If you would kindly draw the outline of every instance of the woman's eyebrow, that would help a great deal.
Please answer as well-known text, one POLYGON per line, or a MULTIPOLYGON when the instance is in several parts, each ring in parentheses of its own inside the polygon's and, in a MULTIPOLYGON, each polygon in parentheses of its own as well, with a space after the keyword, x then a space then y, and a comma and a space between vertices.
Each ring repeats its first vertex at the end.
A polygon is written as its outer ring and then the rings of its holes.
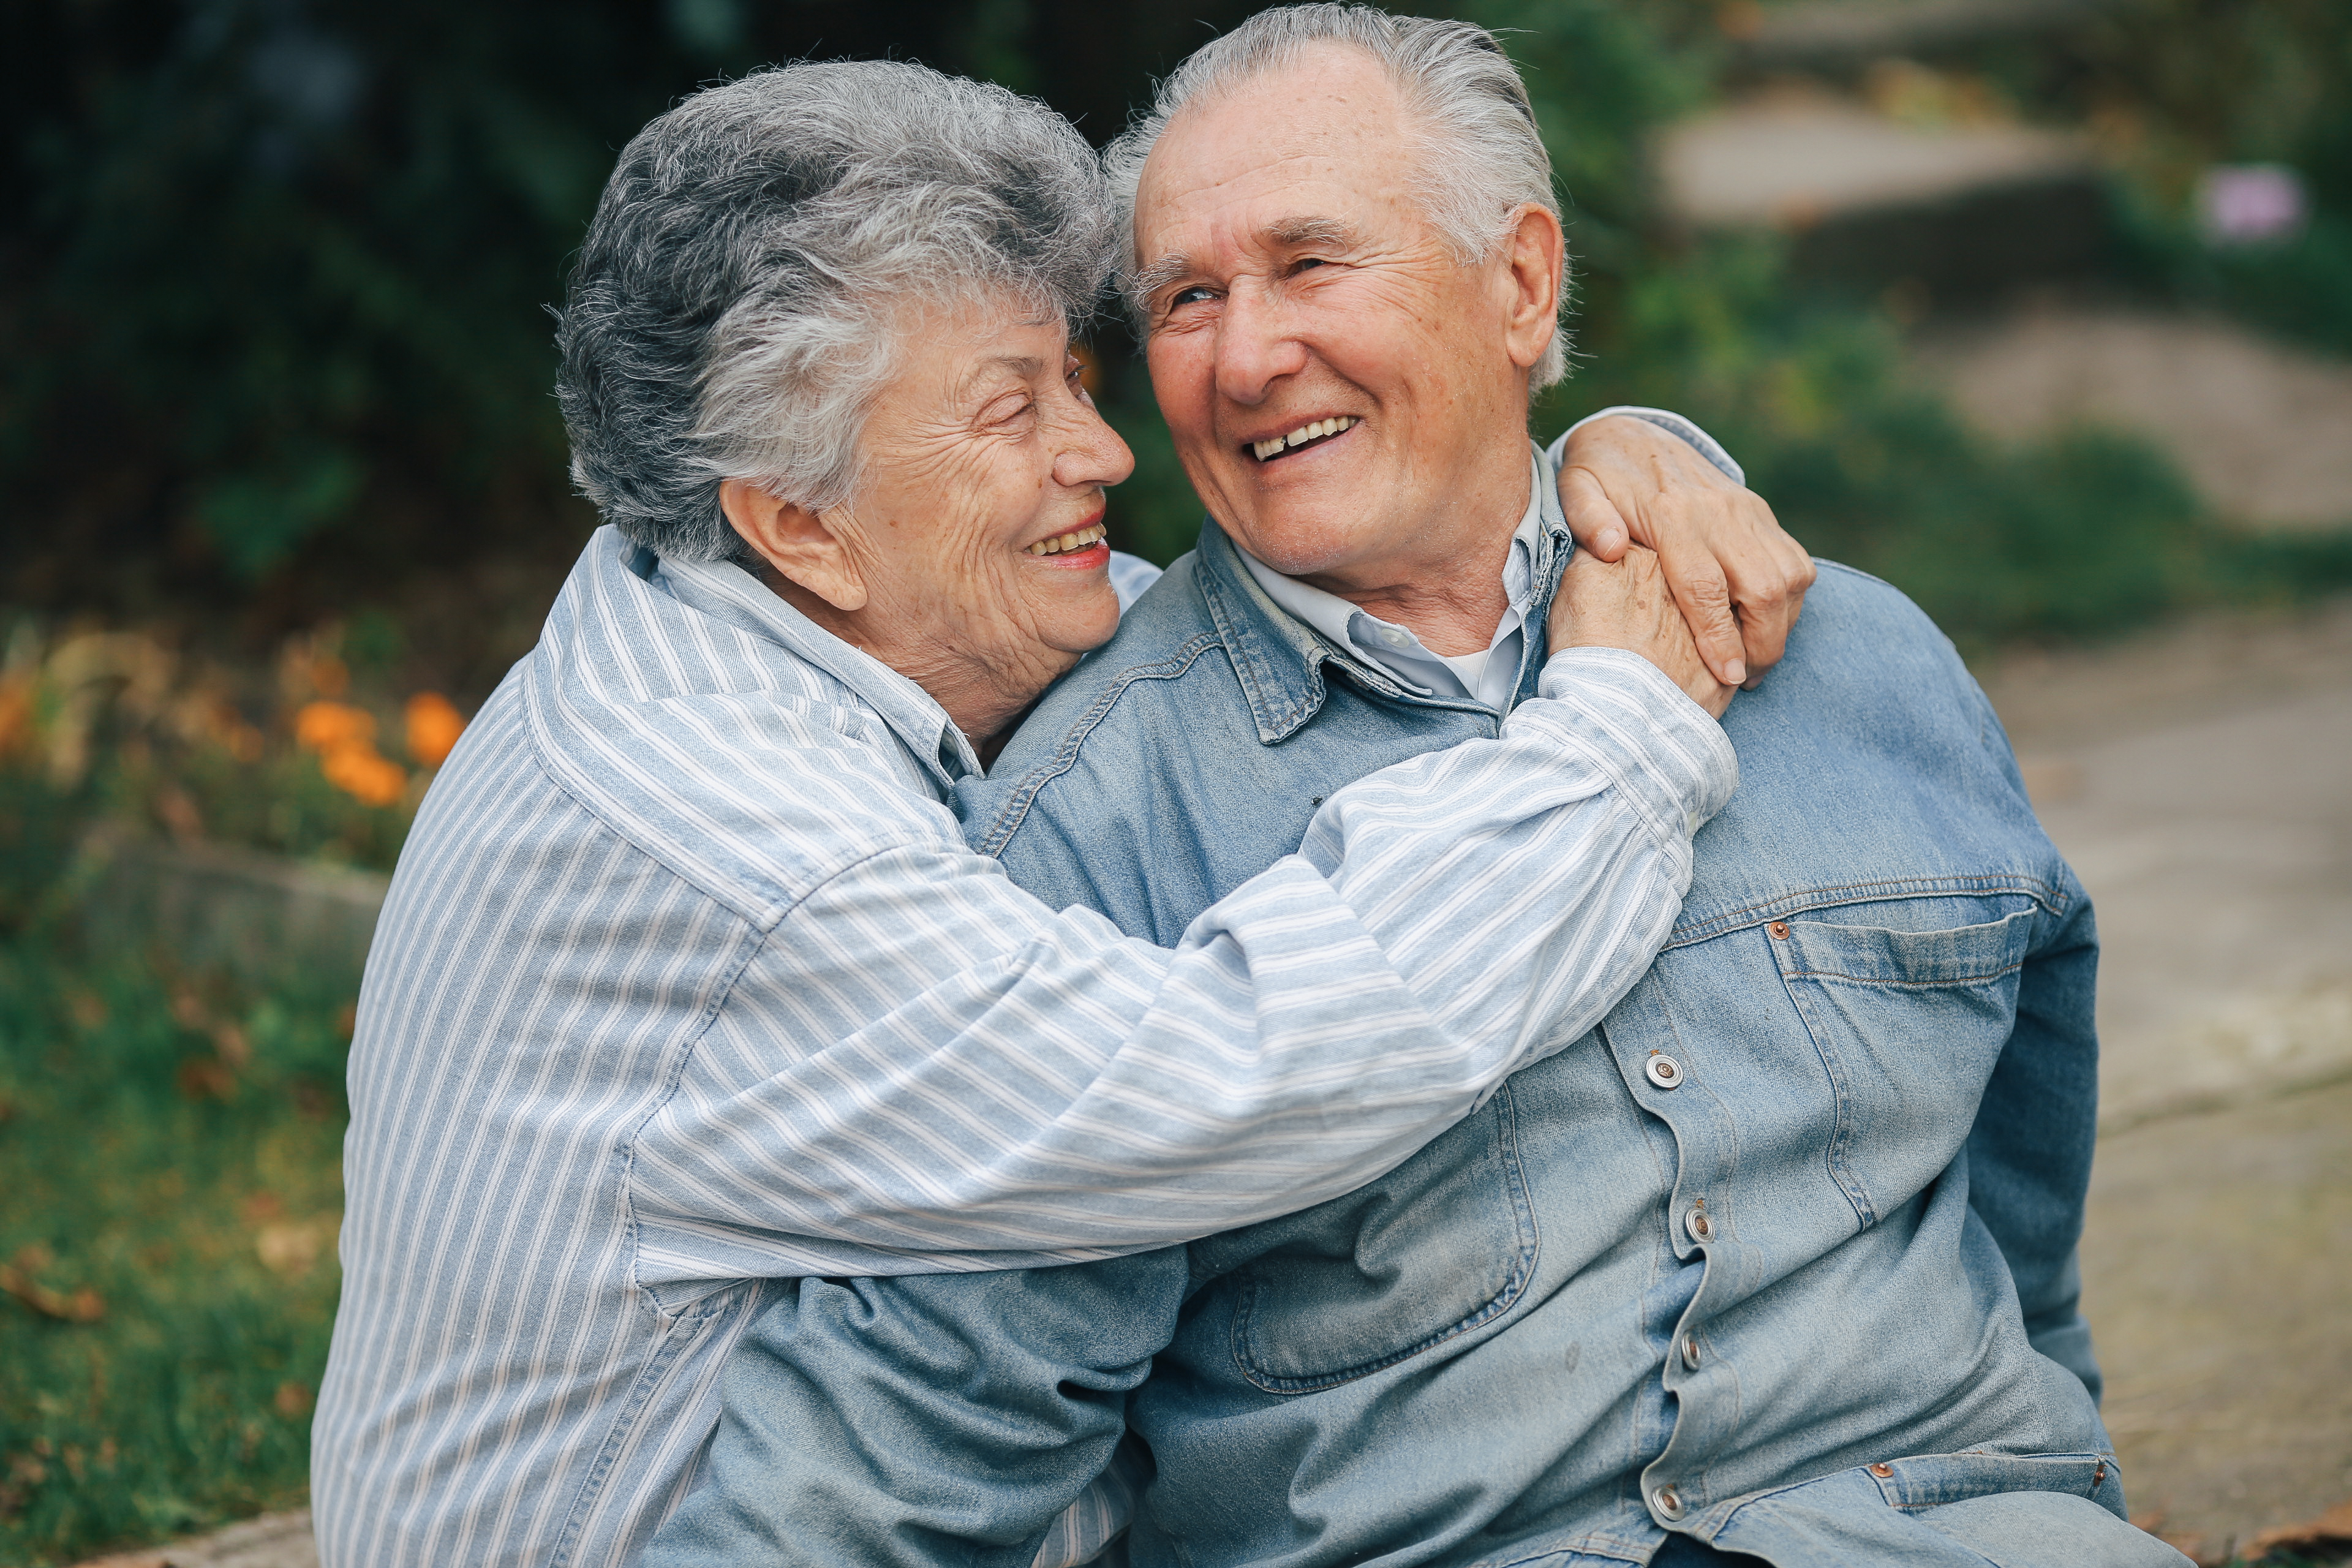
POLYGON ((1001 376, 1023 384, 1033 382, 1044 372, 1045 359, 1032 355, 994 355, 982 358, 962 377, 960 389, 961 396, 976 396, 990 389, 988 384, 1001 376))

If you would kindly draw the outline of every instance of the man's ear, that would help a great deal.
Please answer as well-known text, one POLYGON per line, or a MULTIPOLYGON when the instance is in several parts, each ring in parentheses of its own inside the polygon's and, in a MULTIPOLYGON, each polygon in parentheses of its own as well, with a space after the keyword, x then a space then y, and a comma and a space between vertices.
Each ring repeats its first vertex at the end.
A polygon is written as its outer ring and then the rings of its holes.
POLYGON ((861 610, 867 602, 867 589, 850 552, 824 516, 777 498, 750 481, 731 478, 721 482, 719 500, 722 511, 738 534, 782 576, 845 614, 861 610))
POLYGON ((1528 204, 1519 208, 1505 247, 1507 350, 1515 365, 1532 371, 1559 329, 1558 317, 1565 270, 1564 235, 1558 216, 1539 205, 1528 204))

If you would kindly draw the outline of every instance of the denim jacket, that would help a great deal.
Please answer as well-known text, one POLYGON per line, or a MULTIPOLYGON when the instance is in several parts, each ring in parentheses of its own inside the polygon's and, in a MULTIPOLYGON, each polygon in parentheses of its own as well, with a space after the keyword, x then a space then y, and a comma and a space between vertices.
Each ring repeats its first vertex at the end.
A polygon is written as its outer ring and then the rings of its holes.
MULTIPOLYGON (((2095 1127, 2095 932, 2084 892, 2035 822, 2000 723, 1948 642, 1897 591, 1825 563, 1781 664, 1725 718, 1742 767, 1738 795, 1696 837, 1694 879, 1664 952, 1597 1030, 1510 1080, 1466 1120, 1386 1177, 1318 1207, 1160 1253, 1012 1278, 818 1282, 740 1350, 711 1478, 804 1544, 866 1511, 898 1510, 902 1538, 935 1543, 890 1561, 1027 1563, 1048 1521, 1104 1462, 1125 1418, 1157 1466, 1128 1539, 1133 1563, 1156 1566, 1646 1563, 1671 1531, 1794 1568, 1874 1563, 2033 1565, 2185 1562, 2126 1522, 2074 1265, 2095 1127), (775 1466, 795 1448, 828 1453, 814 1484, 775 1466)), ((1396 759, 1496 729, 1487 709, 1416 697, 1275 608, 1215 528, 1129 612, 1117 637, 1048 695, 989 774, 961 788, 967 835, 1029 889, 1171 943, 1199 910, 1294 847, 1320 796, 1396 759)), ((1570 545, 1556 527, 1539 564, 1548 605, 1570 545)), ((796 1546, 780 1561, 882 1561, 796 1546)))

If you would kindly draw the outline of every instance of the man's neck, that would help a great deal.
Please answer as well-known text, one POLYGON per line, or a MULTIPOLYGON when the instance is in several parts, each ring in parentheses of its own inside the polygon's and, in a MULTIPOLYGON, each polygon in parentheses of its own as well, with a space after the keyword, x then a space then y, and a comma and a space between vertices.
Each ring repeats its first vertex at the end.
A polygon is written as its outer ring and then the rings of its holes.
POLYGON ((1515 435, 1506 449, 1484 456, 1469 483, 1456 490, 1443 514, 1413 531, 1411 553, 1358 564, 1338 573, 1302 575, 1298 580, 1352 603, 1370 616, 1409 628, 1430 651, 1447 657, 1485 651, 1509 605, 1502 580, 1513 537, 1527 511, 1530 470, 1526 438, 1515 435))

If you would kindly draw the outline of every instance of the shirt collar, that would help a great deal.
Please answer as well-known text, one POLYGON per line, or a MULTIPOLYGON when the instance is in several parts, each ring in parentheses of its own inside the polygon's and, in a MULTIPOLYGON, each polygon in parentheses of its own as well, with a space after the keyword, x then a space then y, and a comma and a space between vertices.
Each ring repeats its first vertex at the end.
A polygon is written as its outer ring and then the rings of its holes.
MULTIPOLYGON (((1249 567, 1249 560, 1212 519, 1204 521, 1197 549, 1198 580, 1208 611, 1231 658, 1263 743, 1275 744, 1298 730, 1318 710, 1324 699, 1323 662, 1340 662, 1360 683, 1399 698, 1423 695, 1417 684, 1410 688, 1380 665, 1354 654, 1351 638, 1330 637, 1277 603, 1249 567)), ((1531 554, 1523 560, 1518 550, 1527 527, 1524 516, 1505 569, 1505 592, 1524 615, 1532 616, 1544 606, 1570 539, 1547 465, 1538 471, 1534 507, 1539 520, 1528 541, 1531 554)))
POLYGON ((694 610, 776 643, 835 678, 877 713, 926 769, 946 786, 965 774, 982 771, 971 743, 937 701, 916 682, 817 625, 740 566, 727 562, 703 563, 657 557, 640 548, 631 568, 694 610))
MULTIPOLYGON (((1234 551, 1244 569, 1275 605, 1360 661, 1380 668, 1419 694, 1504 706, 1491 700, 1495 680, 1427 648, 1410 629, 1381 619, 1340 597, 1276 572, 1236 545, 1234 551)), ((1559 511, 1543 454, 1530 444, 1529 500, 1507 551, 1502 574, 1507 607, 1479 664, 1517 652, 1529 603, 1539 580, 1538 565, 1546 540, 1547 514, 1559 511)), ((1517 676, 1517 658, 1504 678, 1517 676)))

